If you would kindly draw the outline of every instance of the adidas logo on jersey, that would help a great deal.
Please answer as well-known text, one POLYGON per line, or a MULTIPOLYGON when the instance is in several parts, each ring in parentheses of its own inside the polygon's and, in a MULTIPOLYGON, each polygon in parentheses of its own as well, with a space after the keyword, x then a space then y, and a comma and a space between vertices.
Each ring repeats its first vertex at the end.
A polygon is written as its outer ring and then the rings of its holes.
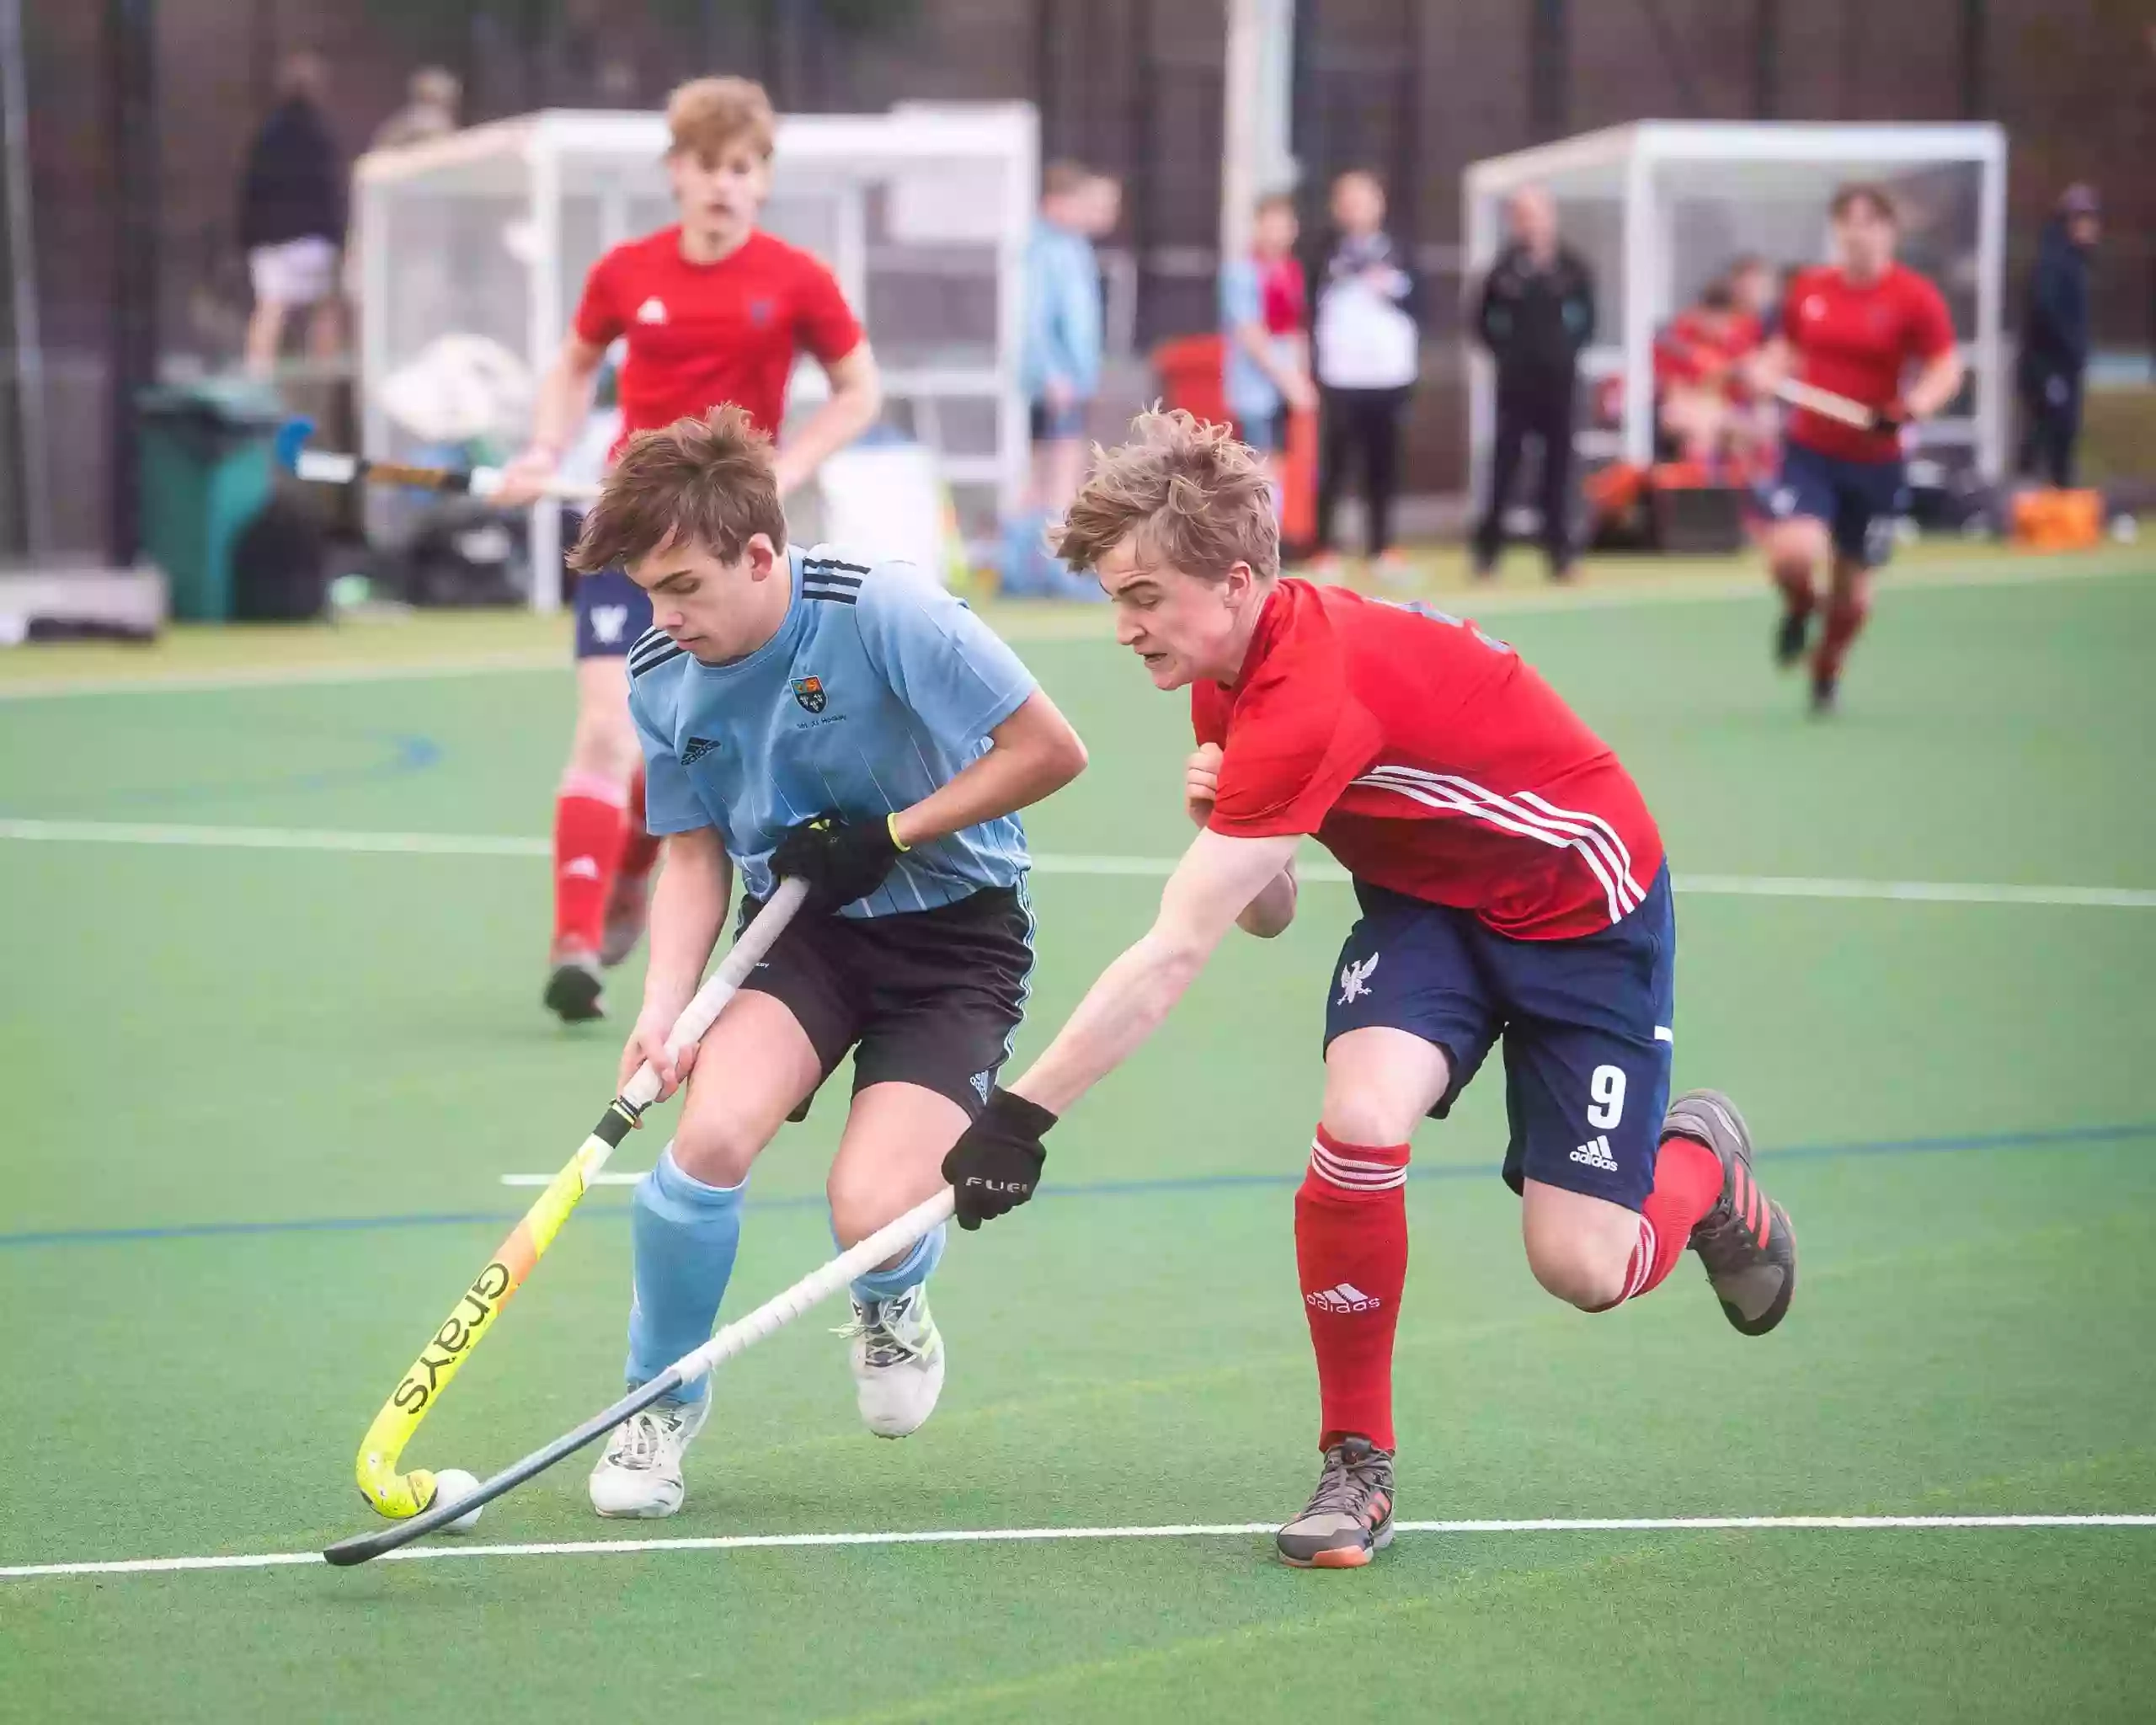
POLYGON ((691 736, 679 756, 683 766, 692 764, 707 755, 719 749, 723 745, 717 740, 691 736))
POLYGON ((595 857, 589 856, 580 856, 567 859, 562 866, 560 872, 562 878, 596 880, 601 877, 600 867, 595 857))
POLYGON ((635 314, 635 320, 642 325, 663 325, 670 320, 667 308, 659 298, 652 296, 639 306, 635 314))
POLYGON ((1305 1304, 1319 1310, 1345 1315, 1377 1310, 1381 1305, 1380 1300, 1367 1295, 1350 1283, 1343 1282, 1331 1288, 1305 1295, 1305 1304))
POLYGON ((1576 1162, 1605 1172, 1616 1172, 1618 1165, 1612 1153, 1606 1135, 1601 1135, 1577 1148, 1571 1153, 1570 1159, 1576 1162))

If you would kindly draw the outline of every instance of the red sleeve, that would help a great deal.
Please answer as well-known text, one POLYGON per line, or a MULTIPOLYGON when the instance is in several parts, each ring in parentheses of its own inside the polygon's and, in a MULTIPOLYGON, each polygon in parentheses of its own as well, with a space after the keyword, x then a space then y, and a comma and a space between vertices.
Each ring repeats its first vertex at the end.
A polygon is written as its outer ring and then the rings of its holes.
POLYGON ((1950 314, 1942 294, 1930 280, 1913 272, 1908 276, 1908 307, 1905 328, 1908 349, 1919 360, 1928 363, 1939 358, 1954 346, 1956 339, 1950 314))
POLYGON ((1209 830, 1230 836, 1248 838, 1315 834, 1346 788, 1376 757, 1382 734, 1375 718, 1353 698, 1313 698, 1306 689, 1292 695, 1278 684, 1270 690, 1246 694, 1236 708, 1234 731, 1225 745, 1209 830))
POLYGON ((590 271, 572 323, 578 338, 595 347, 606 347, 624 333, 627 323, 619 309, 621 296, 616 279, 619 273, 619 252, 605 254, 590 271))
POLYGON ((804 259, 796 297, 794 328, 797 345, 823 364, 841 359, 860 344, 863 333, 830 271, 812 259, 804 259))
POLYGON ((1793 278, 1784 297, 1778 320, 1779 333, 1794 344, 1800 340, 1799 308, 1809 288, 1811 279, 1810 272, 1803 272, 1793 278))

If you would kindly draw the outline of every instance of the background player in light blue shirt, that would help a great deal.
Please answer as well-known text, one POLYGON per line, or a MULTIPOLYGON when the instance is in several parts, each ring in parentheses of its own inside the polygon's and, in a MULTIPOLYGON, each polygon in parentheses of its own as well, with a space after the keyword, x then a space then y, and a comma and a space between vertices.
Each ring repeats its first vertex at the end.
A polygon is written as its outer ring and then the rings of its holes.
MULTIPOLYGON (((646 757, 648 823, 667 848, 652 905, 645 1003, 622 1056, 623 1081, 644 1060, 688 1090, 675 1137, 636 1189, 628 1381, 641 1383, 707 1338, 731 1271, 748 1167, 786 1119, 801 1118, 817 1087, 851 1049, 855 1094, 827 1187, 836 1240, 851 1245, 938 1189, 941 1159, 985 1103, 1022 1013, 1032 959, 1024 834, 1015 812, 1067 783, 1085 765, 1084 746, 1017 658, 963 606, 910 564, 788 549, 767 441, 730 406, 632 441, 584 526, 577 567, 622 567, 652 596, 655 627, 629 651, 630 705, 646 757), (809 900, 697 1048, 670 1062, 664 1042, 711 959, 738 871, 749 916, 783 876, 808 881, 809 900)), ((942 1388, 945 1357, 922 1285, 943 1249, 942 1230, 854 1284, 850 1355, 863 1420, 880 1436, 903 1437, 926 1419, 942 1388)), ((663 1517, 680 1506, 682 1454, 708 1413, 702 1384, 622 1425, 590 1477, 593 1506, 603 1515, 663 1517)))

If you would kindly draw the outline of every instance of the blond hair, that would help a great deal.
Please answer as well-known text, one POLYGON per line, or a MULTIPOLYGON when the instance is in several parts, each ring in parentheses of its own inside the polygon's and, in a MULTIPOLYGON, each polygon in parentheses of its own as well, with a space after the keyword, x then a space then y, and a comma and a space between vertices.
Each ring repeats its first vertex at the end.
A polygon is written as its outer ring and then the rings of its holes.
POLYGON ((786 524, 776 481, 771 440, 755 427, 744 409, 729 403, 702 417, 686 417, 666 427, 638 434, 627 443, 596 503, 585 516, 579 540, 568 558, 569 566, 584 574, 635 563, 668 543, 699 545, 724 563, 739 559, 752 537, 761 532, 776 549, 786 545, 786 524))
POLYGON ((1141 553, 1200 579, 1221 580, 1235 563, 1246 563, 1260 578, 1275 575, 1279 568, 1278 533, 1270 481, 1261 457, 1222 425, 1199 421, 1187 411, 1155 409, 1140 414, 1132 424, 1129 441, 1113 451, 1096 450, 1093 470, 1055 536, 1058 552, 1075 569, 1094 570, 1108 553, 1134 534, 1141 553))
POLYGON ((776 119, 768 96, 760 83, 737 77, 707 77, 683 83, 670 93, 666 108, 670 153, 693 155, 704 160, 714 159, 737 145, 744 145, 767 161, 774 151, 776 119))

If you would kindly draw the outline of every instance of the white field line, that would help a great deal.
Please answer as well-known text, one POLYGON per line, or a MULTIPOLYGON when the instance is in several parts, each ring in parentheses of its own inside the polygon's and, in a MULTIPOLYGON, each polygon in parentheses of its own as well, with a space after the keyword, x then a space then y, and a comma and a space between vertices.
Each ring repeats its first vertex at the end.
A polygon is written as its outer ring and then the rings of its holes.
MULTIPOLYGON (((550 854, 550 842, 539 837, 25 819, 0 820, 0 841, 340 852, 545 858, 550 854)), ((2156 909, 2156 889, 2059 884, 1993 884, 1726 874, 1686 874, 1674 877, 1675 890, 1684 895, 2127 909, 2156 909)), ((1033 867, 1043 874, 1165 879, 1177 864, 1174 858, 1050 852, 1035 855, 1033 867)), ((1342 884, 1348 873, 1335 864, 1299 863, 1299 877, 1306 883, 1342 884)))
MULTIPOLYGON (((667 1551, 1257 1536, 1275 1531, 1273 1522, 1142 1526, 907 1530, 606 1540, 496 1545, 416 1545, 386 1553, 382 1561, 492 1557, 611 1556, 667 1551)), ((1399 1521, 1399 1531, 1451 1535, 1748 1530, 1821 1530, 1837 1531, 2156 1528, 2156 1514, 1890 1515, 1886 1516, 1751 1516, 1399 1521)), ((322 1565, 320 1553, 303 1551, 0 1566, 0 1580, 322 1565)))
POLYGON ((87 696, 228 692, 244 688, 347 685, 389 681, 458 679, 472 676, 552 670, 569 670, 567 638, 559 649, 517 651, 456 659, 381 663, 362 662, 251 666, 147 675, 67 678, 0 683, 0 702, 87 696))
MULTIPOLYGON (((0 702, 147 693, 217 692, 253 687, 300 686, 456 678, 503 673, 569 669, 566 638, 559 649, 527 649, 428 661, 325 663, 234 667, 224 670, 0 681, 0 702)), ((1770 592, 1764 573, 1716 577, 1673 576, 1564 588, 1523 588, 1425 595, 1475 617, 1762 600, 1770 592)), ((2116 547, 2070 563, 1995 553, 1942 567, 1906 567, 1890 576, 1892 590, 1904 592, 2028 585, 2144 574, 2156 569, 2156 556, 2116 547)), ((1014 644, 1107 636, 1103 612, 1082 605, 1038 608, 996 607, 991 620, 998 633, 1014 644)))

